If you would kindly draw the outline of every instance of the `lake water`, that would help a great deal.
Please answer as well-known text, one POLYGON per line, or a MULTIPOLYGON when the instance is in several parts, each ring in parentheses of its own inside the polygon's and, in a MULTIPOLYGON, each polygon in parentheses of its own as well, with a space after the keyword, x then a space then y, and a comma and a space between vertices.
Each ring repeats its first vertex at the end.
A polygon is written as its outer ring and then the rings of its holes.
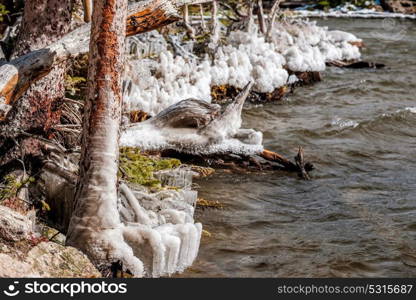
POLYGON ((196 218, 213 236, 203 238, 198 258, 192 268, 182 275, 186 277, 387 277, 416 277, 416 22, 395 20, 332 19, 318 20, 318 24, 354 33, 365 41, 367 48, 363 50, 363 59, 386 64, 387 68, 378 70, 359 70, 328 68, 321 83, 299 88, 284 101, 257 106, 247 106, 244 112, 244 127, 261 130, 264 134, 266 148, 293 158, 299 145, 304 146, 306 158, 316 165, 312 181, 301 181, 297 176, 280 172, 255 173, 247 175, 229 174, 220 171, 210 178, 198 181, 200 197, 219 201, 225 205, 224 209, 197 209, 196 218))

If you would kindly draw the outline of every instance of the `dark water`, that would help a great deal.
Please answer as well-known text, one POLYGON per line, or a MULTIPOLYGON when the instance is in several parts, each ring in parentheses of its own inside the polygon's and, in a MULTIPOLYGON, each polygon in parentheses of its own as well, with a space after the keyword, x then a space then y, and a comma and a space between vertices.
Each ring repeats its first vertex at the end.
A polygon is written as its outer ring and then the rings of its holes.
POLYGON ((325 277, 329 276, 350 277, 416 277, 416 30, 415 21, 349 20, 319 20, 320 24, 354 33, 365 40, 367 47, 363 54, 365 60, 385 63, 389 67, 383 70, 345 70, 334 68, 328 69, 323 82, 310 87, 300 88, 283 103, 246 108, 244 115, 245 126, 263 131, 266 147, 291 157, 295 156, 297 145, 304 146, 307 158, 317 166, 311 182, 301 181, 295 176, 277 172, 260 174, 240 175, 220 173, 200 182, 200 196, 210 200, 218 200, 227 206, 222 210, 197 210, 196 217, 213 236, 203 239, 197 262, 184 276, 197 277, 325 277))

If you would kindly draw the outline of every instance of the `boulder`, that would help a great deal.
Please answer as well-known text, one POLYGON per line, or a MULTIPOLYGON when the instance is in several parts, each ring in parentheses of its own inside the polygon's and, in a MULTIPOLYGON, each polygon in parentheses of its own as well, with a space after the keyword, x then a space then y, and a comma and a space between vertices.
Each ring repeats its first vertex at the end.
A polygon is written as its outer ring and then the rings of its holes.
POLYGON ((67 247, 51 242, 42 242, 30 250, 27 255, 25 260, 18 259, 10 254, 0 253, 0 277, 12 277, 16 278, 29 277, 58 278, 96 278, 102 276, 83 253, 72 247, 67 247))
POLYGON ((415 14, 416 12, 416 5, 414 1, 408 0, 381 0, 381 4, 384 9, 393 12, 397 13, 410 14, 415 14))

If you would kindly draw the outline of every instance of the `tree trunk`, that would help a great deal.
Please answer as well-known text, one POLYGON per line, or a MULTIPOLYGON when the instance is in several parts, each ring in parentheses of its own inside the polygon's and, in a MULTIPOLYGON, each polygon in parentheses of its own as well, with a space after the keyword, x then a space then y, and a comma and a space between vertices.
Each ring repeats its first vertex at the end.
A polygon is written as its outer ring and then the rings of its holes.
MULTIPOLYGON (((60 121, 60 104, 64 96, 65 91, 64 84, 64 75, 66 71, 66 65, 64 61, 59 64, 55 65, 47 75, 28 88, 19 100, 13 107, 9 113, 2 127, 8 138, 4 138, 0 138, 0 157, 2 153, 16 153, 16 148, 23 148, 27 144, 30 149, 20 149, 27 153, 35 151, 37 140, 33 140, 29 143, 25 143, 26 138, 20 139, 21 147, 8 143, 8 139, 18 137, 21 131, 36 133, 45 137, 50 136, 50 128, 60 121)), ((33 51, 41 49, 57 41, 69 31, 71 22, 72 4, 72 0, 31 0, 25 2, 24 14, 21 27, 12 57, 21 56, 33 51)), ((10 155, 6 163, 13 160, 13 155, 10 155)), ((17 79, 20 75, 16 75, 17 79)))
POLYGON ((110 243, 117 243, 116 239, 108 242, 105 232, 117 228, 120 224, 117 208, 117 177, 119 148, 118 143, 121 118, 122 98, 122 81, 127 0, 95 0, 94 5, 92 20, 88 82, 88 92, 84 114, 82 144, 82 151, 80 165, 80 174, 75 199, 75 209, 70 222, 67 239, 67 243, 80 249, 89 256, 91 260, 99 266, 108 267, 107 263, 114 262, 121 258, 115 253, 105 253, 111 257, 103 257, 103 248, 108 250, 110 243))

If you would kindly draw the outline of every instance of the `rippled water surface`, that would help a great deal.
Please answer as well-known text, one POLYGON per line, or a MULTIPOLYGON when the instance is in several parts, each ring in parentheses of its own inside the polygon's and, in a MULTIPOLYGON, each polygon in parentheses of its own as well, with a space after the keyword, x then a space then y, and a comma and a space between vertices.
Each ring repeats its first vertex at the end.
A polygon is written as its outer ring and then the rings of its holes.
POLYGON ((354 70, 331 68, 325 72, 323 82, 309 87, 299 88, 282 103, 247 107, 244 113, 244 126, 253 127, 264 132, 266 147, 291 157, 295 156, 297 145, 303 145, 306 157, 316 165, 312 181, 305 182, 292 175, 276 172, 246 175, 219 173, 208 179, 199 181, 201 197, 222 202, 226 207, 221 210, 204 209, 196 211, 196 219, 204 224, 204 228, 213 234, 211 238, 203 238, 197 262, 184 276, 219 277, 322 277, 332 276, 349 277, 391 277, 416 276, 416 25, 414 21, 348 20, 318 20, 319 24, 351 32, 364 39, 368 49, 363 50, 363 60, 385 63, 388 67, 381 70, 354 70))

